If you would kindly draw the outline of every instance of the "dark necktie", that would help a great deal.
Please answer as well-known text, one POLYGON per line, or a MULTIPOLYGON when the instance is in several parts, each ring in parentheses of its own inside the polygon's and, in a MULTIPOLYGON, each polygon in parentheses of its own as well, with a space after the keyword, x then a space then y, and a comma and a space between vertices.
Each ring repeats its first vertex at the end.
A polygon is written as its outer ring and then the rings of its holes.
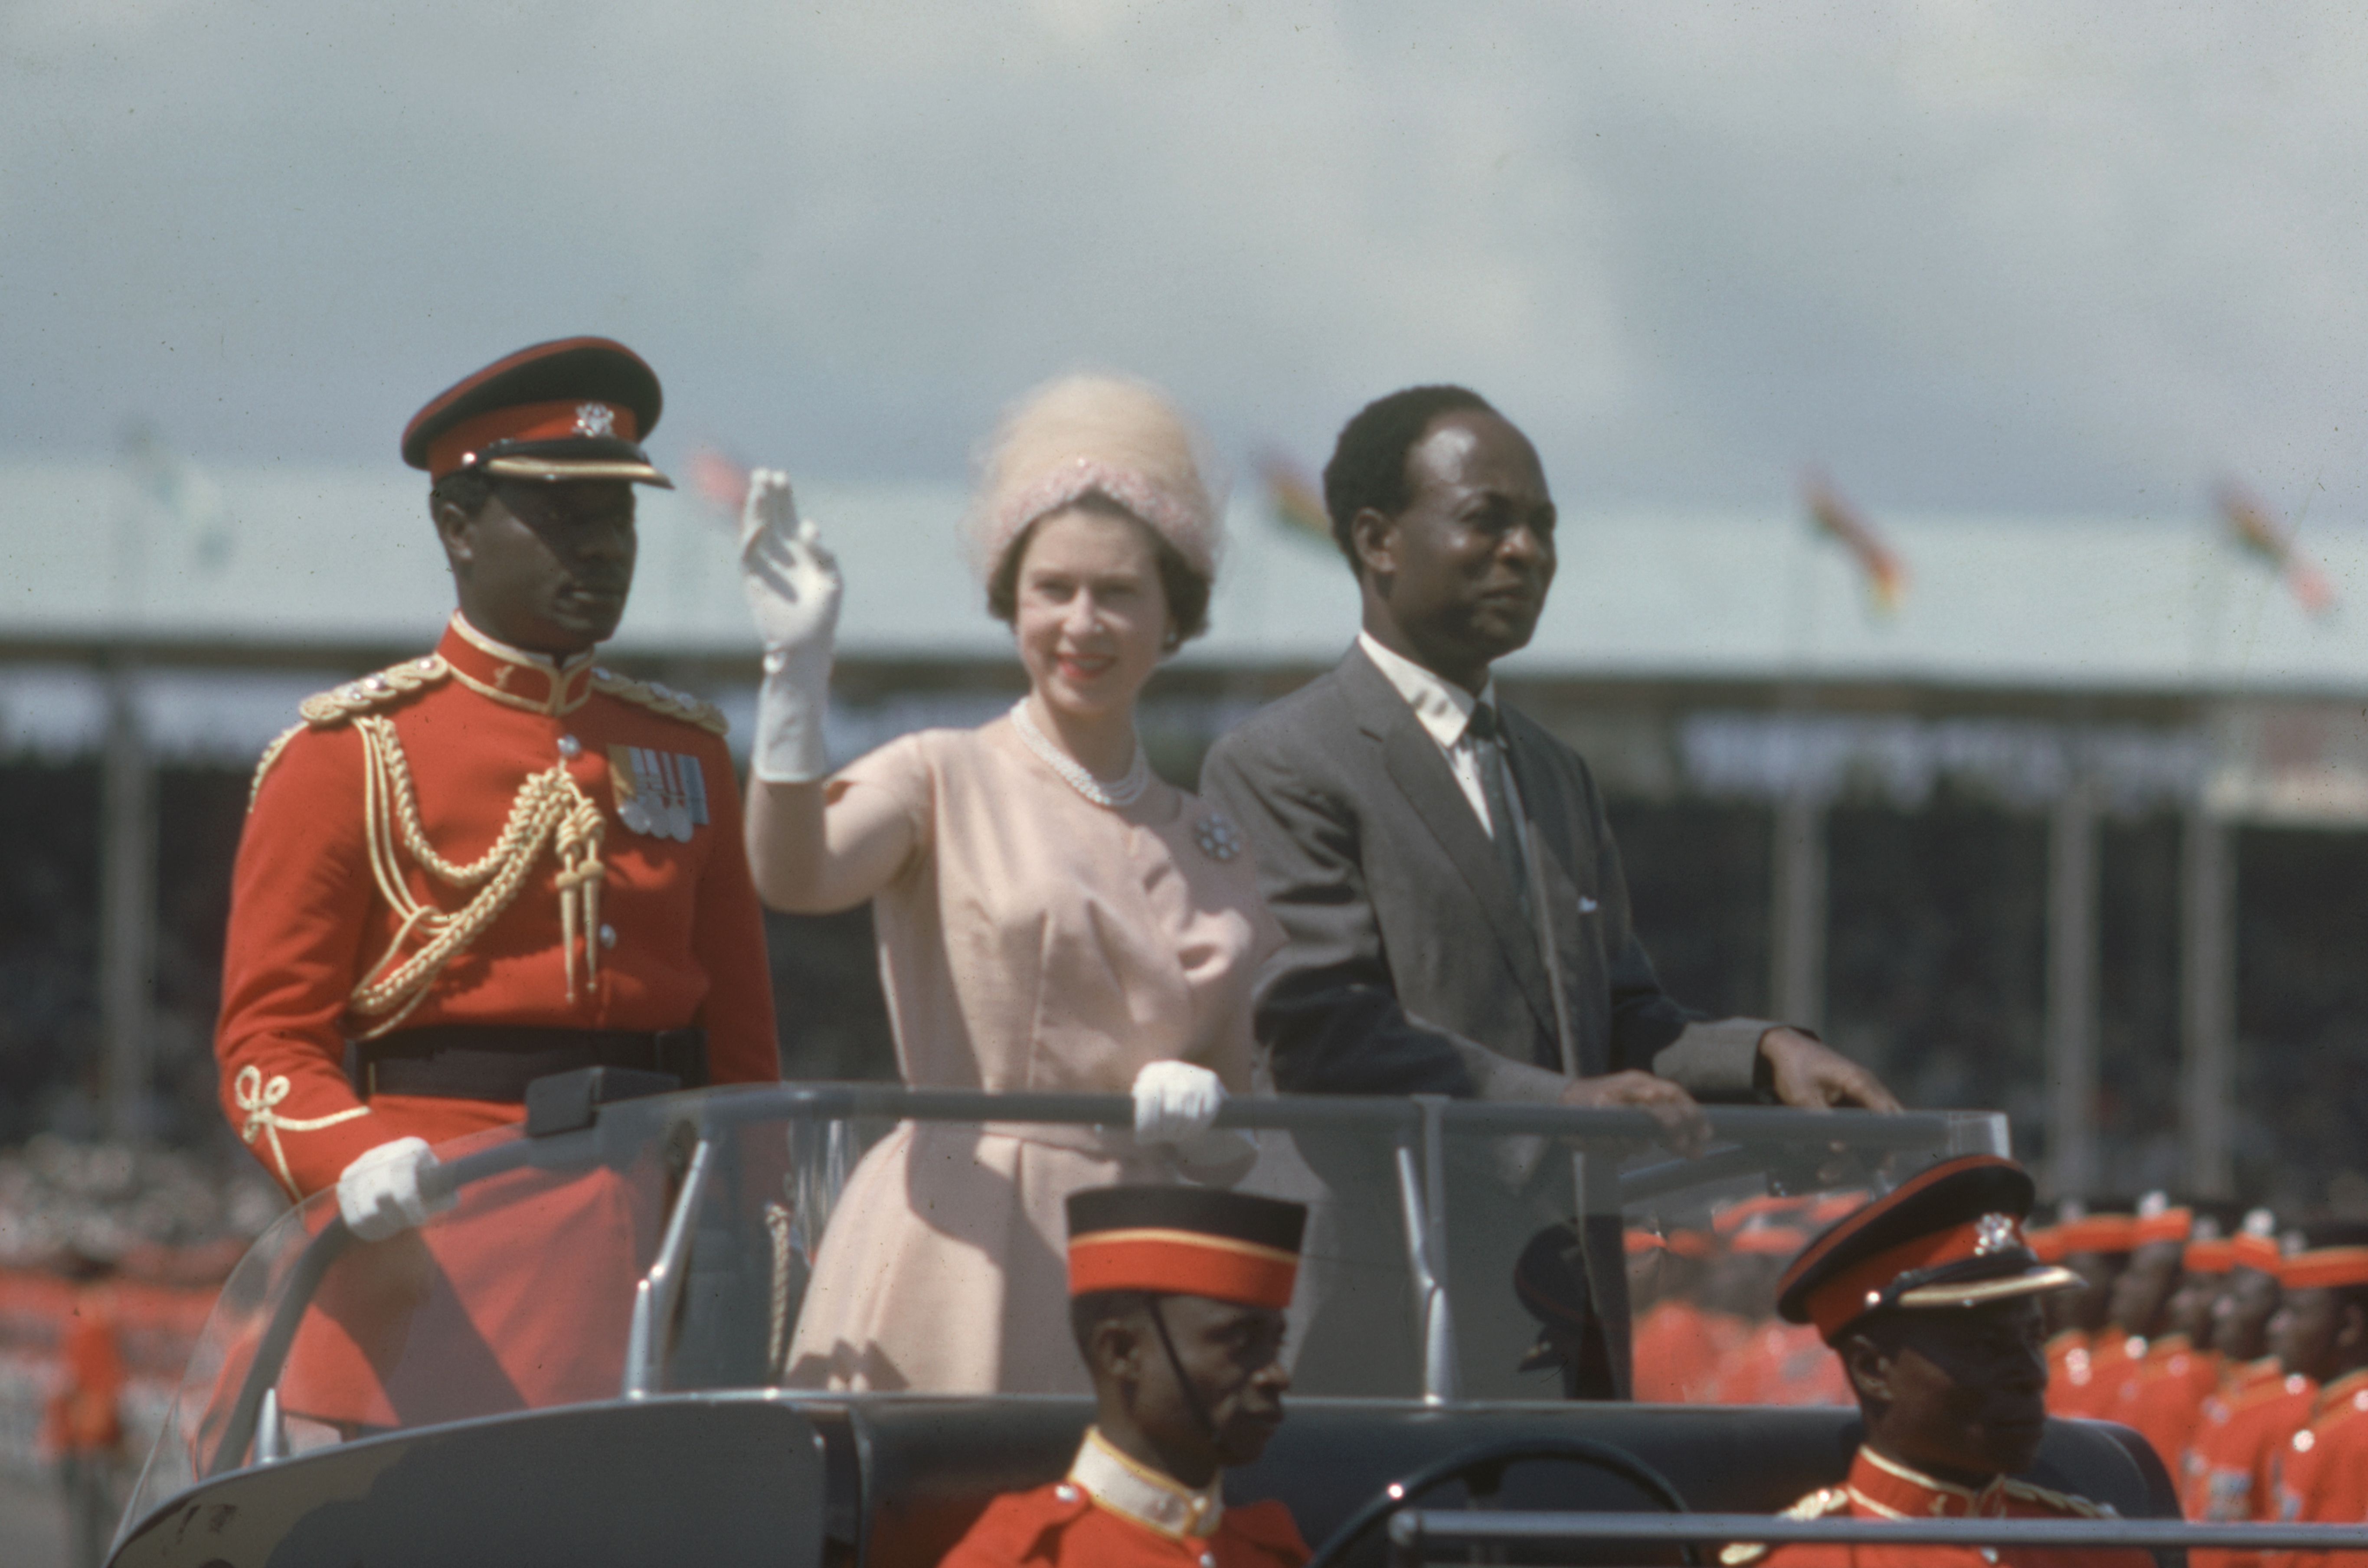
POLYGON ((1467 727, 1489 817, 1494 847, 1513 888, 1525 919, 1531 913, 1530 892, 1518 818, 1513 806, 1512 785, 1508 764, 1508 741, 1495 710, 1485 702, 1474 707, 1467 727))

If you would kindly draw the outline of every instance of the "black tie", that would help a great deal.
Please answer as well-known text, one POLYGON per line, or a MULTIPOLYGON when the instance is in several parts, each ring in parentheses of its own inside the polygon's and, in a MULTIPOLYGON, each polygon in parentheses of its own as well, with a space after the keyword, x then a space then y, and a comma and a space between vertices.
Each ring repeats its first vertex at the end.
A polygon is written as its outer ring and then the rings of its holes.
POLYGON ((1507 759, 1508 742, 1494 708, 1483 702, 1473 710, 1467 727, 1487 810, 1495 849, 1511 883, 1525 918, 1531 912, 1525 858, 1520 841, 1519 820, 1512 804, 1512 788, 1507 759))

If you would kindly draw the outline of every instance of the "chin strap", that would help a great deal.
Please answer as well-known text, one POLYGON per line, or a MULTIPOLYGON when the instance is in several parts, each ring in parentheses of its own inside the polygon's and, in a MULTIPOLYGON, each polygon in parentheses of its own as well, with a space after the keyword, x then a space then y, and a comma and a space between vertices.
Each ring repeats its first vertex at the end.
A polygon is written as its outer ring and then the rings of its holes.
POLYGON ((1186 1404, 1213 1446, 1217 1442, 1218 1431, 1192 1381, 1187 1375, 1173 1342, 1162 1311, 1163 1297, 1156 1294, 1146 1294, 1146 1307, 1186 1404))

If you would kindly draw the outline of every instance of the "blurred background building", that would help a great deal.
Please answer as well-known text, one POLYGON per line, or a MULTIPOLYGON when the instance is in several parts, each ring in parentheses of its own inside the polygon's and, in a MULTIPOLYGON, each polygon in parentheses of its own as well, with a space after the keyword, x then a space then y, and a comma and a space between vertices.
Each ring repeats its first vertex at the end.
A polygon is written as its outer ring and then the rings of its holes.
MULTIPOLYGON (((1563 524, 1560 574, 1537 642, 1501 671, 1513 697, 1589 757, 1609 797, 1642 927, 1668 984, 1697 1006, 1806 1021, 1921 1104, 2006 1108, 2021 1152, 2064 1191, 2129 1191, 2161 1183, 2305 1207, 2368 1201, 2368 634, 2328 584, 2368 579, 2368 535, 2324 531, 2303 561, 2255 514, 2139 517, 1885 516, 1873 527, 1828 495, 1761 511, 1574 511, 1563 524)), ((216 1110, 210 1037, 228 882, 254 759, 309 693, 430 647, 451 597, 416 479, 384 468, 191 468, 139 437, 119 460, 0 464, 8 597, 0 606, 0 1145, 44 1130, 185 1150, 244 1165, 216 1110)), ((1021 690, 1019 669, 951 541, 962 495, 954 486, 879 484, 808 492, 848 579, 832 724, 842 760, 916 726, 982 722, 1021 690)), ((1356 620, 1349 574, 1288 492, 1239 497, 1211 631, 1160 676, 1144 712, 1156 763, 1187 783, 1214 735, 1338 657, 1356 620)), ((746 736, 754 650, 732 573, 728 482, 644 498, 640 575, 612 664, 719 700, 746 736)), ((770 922, 785 1071, 797 1078, 893 1074, 865 911, 770 922)))

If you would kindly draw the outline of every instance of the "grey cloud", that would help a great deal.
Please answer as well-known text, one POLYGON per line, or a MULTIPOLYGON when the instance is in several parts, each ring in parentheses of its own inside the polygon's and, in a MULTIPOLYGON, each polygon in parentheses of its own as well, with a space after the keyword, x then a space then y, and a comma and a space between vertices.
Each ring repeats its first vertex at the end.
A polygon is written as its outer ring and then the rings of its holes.
POLYGON ((394 430, 425 395, 494 354, 542 335, 607 330, 643 347, 668 379, 666 445, 708 437, 822 477, 951 476, 1002 402, 1073 363, 1113 364, 1166 381, 1234 449, 1281 440, 1311 459, 1363 398, 1414 379, 1471 380, 1533 428, 1565 494, 1686 502, 1766 500, 1816 459, 1877 505, 2177 510, 2223 468, 2332 515, 2368 513, 2362 400, 2362 29, 2339 8, 2271 6, 2184 13, 2036 4, 1758 9, 1703 6, 881 5, 799 11, 742 0, 355 7, 19 2, 0 17, 0 369, 11 447, 87 451, 142 414, 199 454, 391 460, 394 430))

